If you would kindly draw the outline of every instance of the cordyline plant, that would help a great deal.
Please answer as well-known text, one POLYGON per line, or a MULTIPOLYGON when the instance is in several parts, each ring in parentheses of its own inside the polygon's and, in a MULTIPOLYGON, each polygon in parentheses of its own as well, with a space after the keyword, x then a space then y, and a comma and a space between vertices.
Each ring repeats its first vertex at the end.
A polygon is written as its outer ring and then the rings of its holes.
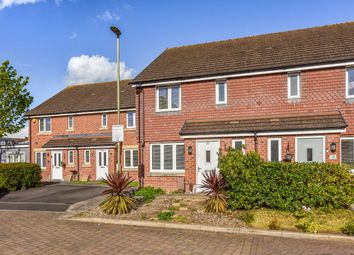
POLYGON ((118 172, 114 172, 112 173, 106 174, 106 180, 103 180, 104 183, 108 184, 110 188, 106 190, 101 194, 105 195, 109 195, 100 205, 100 206, 104 213, 116 215, 119 214, 125 214, 136 208, 137 204, 135 199, 129 192, 128 188, 133 179, 125 174, 118 172))
POLYGON ((206 194, 208 197, 205 208, 206 212, 213 213, 222 213, 226 212, 227 204, 227 197, 225 192, 225 188, 226 184, 224 179, 221 174, 216 172, 216 170, 211 170, 213 171, 204 172, 203 175, 203 179, 201 187, 202 193, 206 194))

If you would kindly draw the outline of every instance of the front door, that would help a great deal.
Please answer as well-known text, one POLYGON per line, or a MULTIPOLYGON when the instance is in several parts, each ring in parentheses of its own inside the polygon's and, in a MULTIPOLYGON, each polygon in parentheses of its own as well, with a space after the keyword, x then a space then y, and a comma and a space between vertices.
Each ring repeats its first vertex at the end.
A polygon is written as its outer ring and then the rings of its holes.
POLYGON ((106 174, 108 174, 108 150, 96 150, 96 180, 106 179, 106 174))
POLYGON ((301 138, 297 138, 297 149, 296 153, 297 157, 297 162, 324 162, 324 137, 303 137, 301 138))
POLYGON ((214 169, 218 171, 218 155, 220 146, 219 141, 215 140, 211 140, 213 141, 198 141, 197 144, 197 153, 196 186, 197 184, 195 191, 197 192, 201 190, 197 188, 202 184, 203 177, 203 173, 214 169))
POLYGON ((52 151, 51 153, 52 171, 52 180, 63 180, 62 160, 62 151, 52 151))

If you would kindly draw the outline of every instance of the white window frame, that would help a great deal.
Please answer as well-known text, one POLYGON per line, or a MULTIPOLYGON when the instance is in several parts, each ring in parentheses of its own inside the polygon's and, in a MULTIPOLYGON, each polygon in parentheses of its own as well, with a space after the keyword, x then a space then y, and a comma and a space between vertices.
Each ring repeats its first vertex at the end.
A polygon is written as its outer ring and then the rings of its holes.
POLYGON ((156 112, 163 112, 176 111, 180 111, 181 109, 182 102, 181 99, 181 93, 182 95, 181 89, 181 85, 179 84, 173 84, 175 85, 157 86, 155 90, 155 98, 156 112), (168 106, 167 109, 160 109, 159 106, 159 89, 161 88, 167 88, 167 102, 168 106), (177 108, 172 108, 172 88, 178 86, 179 90, 179 107, 177 108))
POLYGON ((67 118, 67 129, 70 130, 74 130, 74 119, 73 115, 69 115, 67 118), (70 127, 70 117, 71 119, 71 124, 72 124, 70 127))
POLYGON ((138 149, 124 149, 124 168, 130 169, 134 169, 138 168, 138 164, 137 166, 133 166, 133 151, 138 151, 138 149), (131 166, 128 166, 126 165, 125 154, 128 150, 130 153, 131 166))
POLYGON ((52 118, 50 117, 42 117, 44 118, 39 118, 38 123, 39 133, 50 133, 52 129, 52 118), (50 128, 48 131, 47 128, 46 119, 49 119, 50 124, 50 128), (44 129, 45 130, 41 131, 41 121, 44 121, 44 126, 43 124, 44 129))
POLYGON ((35 152, 35 161, 37 164, 38 158, 38 154, 40 154, 41 160, 40 159, 41 164, 39 165, 42 170, 47 168, 43 166, 43 154, 46 161, 46 152, 41 151, 43 152, 41 152, 35 152))
MULTIPOLYGON (((354 137, 341 137, 340 140, 340 163, 342 163, 342 141, 345 140, 352 140, 354 144, 354 137)), ((338 148, 337 149, 338 151, 338 148)))
POLYGON ((68 165, 74 165, 75 159, 75 154, 73 150, 69 150, 68 153, 67 157, 68 165), (73 153, 72 163, 70 160, 70 153, 73 153))
POLYGON ((91 155, 91 154, 90 150, 84 150, 84 165, 90 165, 91 155), (87 151, 89 156, 88 159, 88 161, 86 155, 87 151))
POLYGON ((301 97, 301 74, 298 72, 294 73, 288 73, 288 99, 296 99, 301 97), (297 90, 298 94, 294 96, 291 95, 291 76, 293 76, 296 75, 297 77, 297 90))
POLYGON ((243 145, 242 152, 244 155, 246 153, 245 146, 245 139, 233 139, 232 142, 232 148, 236 149, 235 148, 235 142, 242 142, 242 147, 243 145))
POLYGON ((354 97, 354 95, 349 95, 349 71, 353 71, 354 73, 354 67, 349 67, 347 68, 346 69, 346 99, 353 99, 354 97))
POLYGON ((323 142, 323 163, 327 162, 326 161, 326 137, 324 136, 299 136, 295 137, 295 162, 298 162, 297 147, 298 149, 298 139, 304 139, 309 138, 307 139, 316 138, 322 138, 323 142))
POLYGON ((184 145, 184 143, 152 143, 154 144, 150 144, 150 172, 153 173, 184 173, 185 171, 185 169, 176 169, 177 162, 176 155, 176 149, 177 145, 184 145), (172 162, 173 166, 171 170, 165 170, 164 167, 164 148, 162 148, 166 145, 172 145, 172 162), (160 147, 160 169, 152 169, 152 146, 154 145, 159 145, 160 147))
POLYGON ((126 125, 128 129, 135 129, 136 127, 136 112, 134 111, 128 111, 126 114, 126 125), (129 120, 128 116, 130 112, 131 113, 133 114, 133 124, 131 127, 129 124, 129 120))
POLYGON ((215 88, 215 96, 216 104, 227 104, 227 81, 225 80, 218 80, 220 81, 216 81, 215 88), (225 96, 225 100, 223 101, 219 101, 219 84, 222 83, 224 84, 225 92, 224 91, 225 96))
POLYGON ((278 141, 278 155, 279 161, 277 162, 281 162, 282 160, 282 139, 280 138, 268 138, 267 145, 267 149, 268 161, 271 162, 271 141, 278 141))
POLYGON ((103 128, 107 128, 108 126, 108 114, 106 113, 102 113, 101 116, 101 127, 103 128), (106 118, 106 123, 104 123, 104 115, 106 118))

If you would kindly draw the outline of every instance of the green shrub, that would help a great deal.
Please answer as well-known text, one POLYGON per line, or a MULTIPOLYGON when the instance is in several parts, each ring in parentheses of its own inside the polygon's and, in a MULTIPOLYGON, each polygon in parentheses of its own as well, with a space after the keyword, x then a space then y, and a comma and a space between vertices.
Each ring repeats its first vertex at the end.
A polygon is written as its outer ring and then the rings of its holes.
POLYGON ((278 230, 282 227, 280 227, 280 223, 276 218, 274 219, 270 222, 268 226, 270 230, 278 230))
POLYGON ((159 218, 157 219, 164 221, 168 221, 172 220, 173 217, 175 213, 172 211, 165 211, 167 212, 162 212, 158 213, 157 217, 159 218))
POLYGON ((242 209, 248 210, 261 207, 291 211, 295 211, 303 206, 307 206, 311 208, 324 208, 331 209, 346 208, 354 201, 354 177, 350 175, 347 166, 338 164, 320 163, 293 163, 271 162, 264 162, 257 153, 252 152, 245 155, 238 151, 230 149, 227 154, 220 157, 219 164, 220 170, 226 181, 227 187, 228 205, 231 210, 242 209))
POLYGON ((313 213, 308 213, 307 216, 304 217, 299 219, 296 225, 297 228, 305 232, 312 233, 317 233, 319 227, 318 224, 316 224, 314 220, 314 216, 313 213))
POLYGON ((251 212, 247 211, 244 211, 239 213, 238 218, 243 221, 247 224, 250 225, 253 221, 254 223, 255 218, 254 214, 251 212))
POLYGON ((11 163, 9 164, 0 164, 0 191, 13 191, 26 189, 39 186, 41 178, 41 171, 40 167, 36 164, 26 163, 11 163))
POLYGON ((144 200, 144 202, 148 203, 152 201, 152 200, 156 198, 156 196, 162 195, 166 193, 160 188, 156 188, 148 186, 149 187, 144 187, 140 189, 133 194, 136 196, 142 196, 144 200))
POLYGON ((348 221, 342 229, 342 233, 352 236, 354 236, 354 219, 353 219, 349 221, 348 221))

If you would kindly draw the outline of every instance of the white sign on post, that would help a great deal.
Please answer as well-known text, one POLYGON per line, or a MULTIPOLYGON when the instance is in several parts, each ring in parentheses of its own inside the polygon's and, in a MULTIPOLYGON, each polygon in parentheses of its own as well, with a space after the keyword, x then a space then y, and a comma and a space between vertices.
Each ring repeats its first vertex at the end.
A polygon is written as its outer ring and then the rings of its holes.
POLYGON ((123 125, 113 125, 112 128, 112 141, 115 142, 123 142, 124 140, 124 130, 123 125))

